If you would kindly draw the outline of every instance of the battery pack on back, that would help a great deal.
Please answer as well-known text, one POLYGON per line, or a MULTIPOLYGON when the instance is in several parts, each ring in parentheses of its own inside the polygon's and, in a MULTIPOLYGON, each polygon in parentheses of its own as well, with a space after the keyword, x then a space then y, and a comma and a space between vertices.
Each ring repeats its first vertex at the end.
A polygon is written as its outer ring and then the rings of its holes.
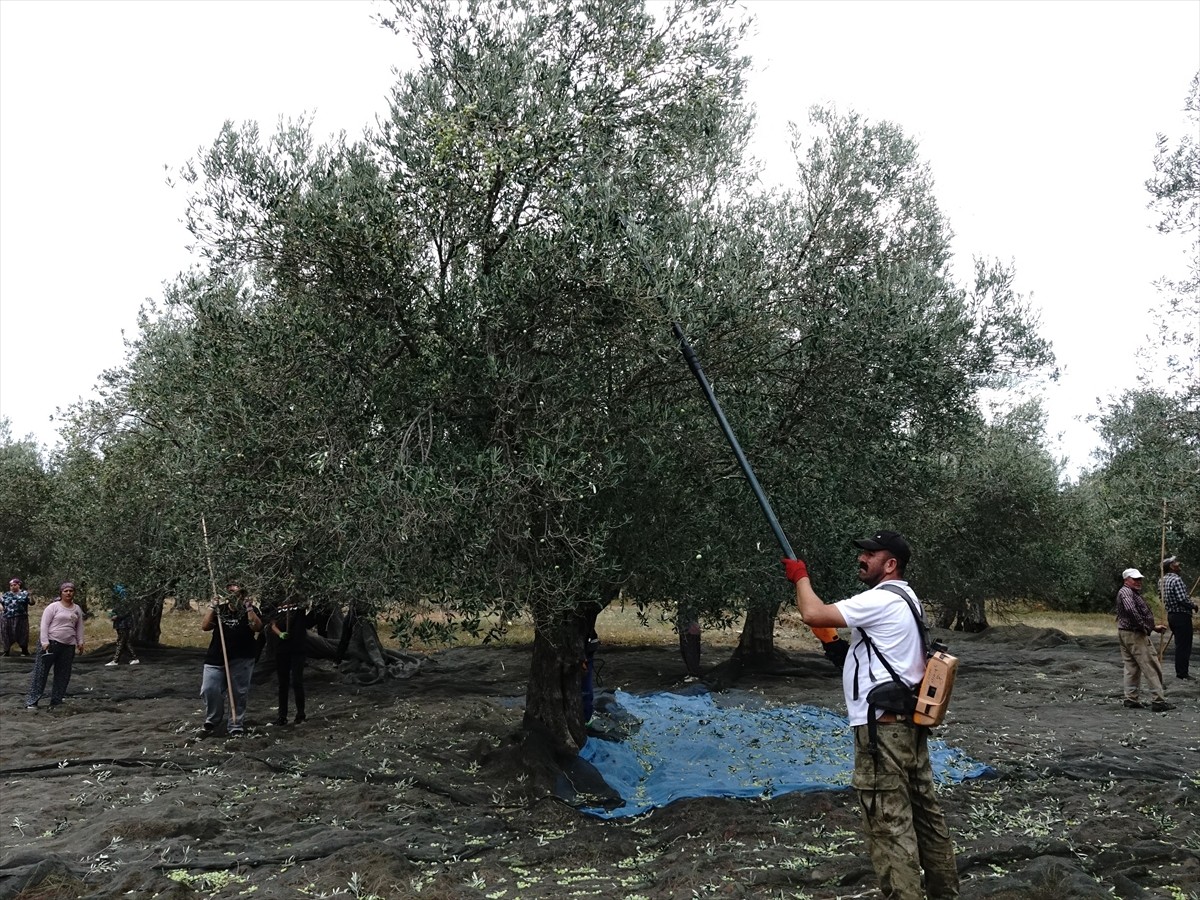
POLYGON ((943 651, 936 651, 928 658, 925 675, 918 689, 913 720, 914 724, 926 726, 940 725, 945 717, 954 684, 959 659, 943 651))

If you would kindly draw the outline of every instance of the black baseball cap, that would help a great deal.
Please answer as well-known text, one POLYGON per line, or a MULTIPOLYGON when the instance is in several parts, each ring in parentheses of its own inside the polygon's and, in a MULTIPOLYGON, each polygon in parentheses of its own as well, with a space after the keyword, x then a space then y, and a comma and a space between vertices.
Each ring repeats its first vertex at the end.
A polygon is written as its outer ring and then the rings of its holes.
POLYGON ((854 540, 852 544, 861 549, 873 551, 883 550, 895 557, 900 564, 900 568, 904 569, 908 564, 911 554, 911 549, 906 539, 898 532, 886 530, 881 530, 868 537, 854 540))

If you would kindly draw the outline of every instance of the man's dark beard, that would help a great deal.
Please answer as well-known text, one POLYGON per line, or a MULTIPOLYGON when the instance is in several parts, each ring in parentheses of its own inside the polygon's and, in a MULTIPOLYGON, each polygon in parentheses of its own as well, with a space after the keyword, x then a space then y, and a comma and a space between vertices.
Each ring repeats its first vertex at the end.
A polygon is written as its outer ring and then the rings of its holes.
POLYGON ((879 578, 868 575, 868 568, 865 566, 860 566, 858 576, 859 580, 870 588, 877 586, 881 579, 879 578))

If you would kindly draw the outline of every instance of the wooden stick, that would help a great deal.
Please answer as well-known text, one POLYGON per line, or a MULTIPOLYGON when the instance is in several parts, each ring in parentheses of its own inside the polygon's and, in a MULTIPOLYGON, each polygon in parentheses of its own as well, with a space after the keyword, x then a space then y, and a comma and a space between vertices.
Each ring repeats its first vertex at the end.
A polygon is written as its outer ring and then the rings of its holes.
POLYGON ((1163 560, 1166 559, 1166 499, 1164 496, 1163 501, 1163 544, 1158 553, 1158 577, 1161 578, 1166 574, 1166 567, 1163 563, 1163 560))
MULTIPOLYGON (((215 618, 221 647, 228 694, 231 710, 231 719, 235 724, 238 722, 236 702, 233 686, 225 637, 218 607, 212 610, 215 618)), ((203 515, 201 520, 207 563, 210 576, 210 582, 214 601, 217 601, 217 590, 205 519, 203 515)))
POLYGON ((1173 636, 1173 632, 1167 631, 1164 637, 1159 641, 1158 658, 1160 664, 1162 663, 1166 649, 1169 644, 1171 639, 1173 636))
POLYGON ((1160 579, 1166 575, 1166 569, 1162 562, 1166 557, 1166 535, 1167 513, 1167 501, 1164 497, 1163 503, 1160 560, 1160 579))

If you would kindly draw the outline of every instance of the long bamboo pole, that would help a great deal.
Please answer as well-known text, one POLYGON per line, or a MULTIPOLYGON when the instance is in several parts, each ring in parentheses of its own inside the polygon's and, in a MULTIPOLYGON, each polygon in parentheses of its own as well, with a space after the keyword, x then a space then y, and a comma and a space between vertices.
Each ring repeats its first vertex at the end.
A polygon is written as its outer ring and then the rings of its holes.
POLYGON ((1161 665, 1165 652, 1173 636, 1173 632, 1168 631, 1160 637, 1158 652, 1158 659, 1161 665))
POLYGON ((1167 501, 1164 497, 1163 504, 1161 538, 1160 561, 1160 579, 1164 577, 1166 573, 1163 561, 1166 557, 1166 536, 1167 514, 1167 501))
MULTIPOLYGON (((1166 556, 1167 501, 1164 497, 1162 507, 1161 530, 1160 561, 1160 576, 1158 582, 1158 588, 1161 599, 1163 579, 1165 575, 1165 567, 1162 563, 1166 556)), ((1158 659, 1161 665, 1167 645, 1171 639, 1172 633, 1168 632, 1160 636, 1157 654, 1158 659)))

